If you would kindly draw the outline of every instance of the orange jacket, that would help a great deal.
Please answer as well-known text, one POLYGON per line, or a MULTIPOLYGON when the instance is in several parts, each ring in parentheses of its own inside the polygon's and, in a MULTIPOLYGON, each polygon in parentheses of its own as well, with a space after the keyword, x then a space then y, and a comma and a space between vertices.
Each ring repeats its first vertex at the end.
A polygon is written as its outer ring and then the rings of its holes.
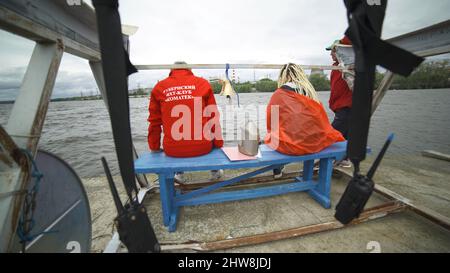
MULTIPOLYGON (((349 87, 347 83, 343 78, 342 72, 334 69, 331 73, 330 80, 331 91, 329 101, 329 106, 332 111, 336 113, 338 111, 344 108, 352 108, 352 92, 349 87)), ((338 65, 337 63, 332 65, 338 65)))
POLYGON ((322 104, 288 89, 282 88, 276 90, 269 103, 267 109, 267 134, 265 138, 265 143, 273 149, 281 153, 291 155, 300 155, 316 153, 336 142, 345 141, 344 137, 336 130, 331 126, 322 104), (279 107, 279 124, 278 128, 272 128, 271 123, 272 116, 271 111, 272 107, 278 105, 279 107))
POLYGON ((219 114, 212 89, 208 81, 202 78, 194 76, 190 70, 182 69, 177 70, 172 70, 169 77, 159 82, 152 90, 149 105, 149 113, 148 142, 150 150, 156 150, 160 149, 161 125, 164 131, 163 148, 165 153, 170 156, 177 157, 190 157, 197 156, 209 153, 214 146, 219 148, 223 146, 223 142, 219 119, 219 114), (213 112, 204 114, 204 111, 207 106, 213 112), (215 124, 208 130, 204 130, 205 126, 209 126, 215 124), (191 126, 186 126, 185 120, 191 126))

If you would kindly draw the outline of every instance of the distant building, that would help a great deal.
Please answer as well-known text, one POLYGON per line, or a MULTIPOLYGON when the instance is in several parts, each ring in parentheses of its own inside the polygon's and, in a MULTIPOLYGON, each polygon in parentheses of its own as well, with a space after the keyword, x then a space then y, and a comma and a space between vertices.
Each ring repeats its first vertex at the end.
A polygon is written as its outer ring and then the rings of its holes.
POLYGON ((140 88, 132 89, 128 90, 128 94, 131 95, 139 95, 150 94, 150 93, 153 88, 151 87, 149 88, 140 88))

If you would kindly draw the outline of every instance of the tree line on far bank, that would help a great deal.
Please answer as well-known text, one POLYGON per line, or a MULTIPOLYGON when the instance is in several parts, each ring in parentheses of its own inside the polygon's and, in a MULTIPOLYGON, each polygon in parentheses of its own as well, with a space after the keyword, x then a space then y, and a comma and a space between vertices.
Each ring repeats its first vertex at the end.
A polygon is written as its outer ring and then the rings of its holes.
MULTIPOLYGON (((391 88, 392 89, 427 89, 450 88, 450 63, 447 59, 443 61, 437 61, 427 62, 418 67, 409 77, 403 77, 395 74, 391 88)), ((234 83, 233 84, 234 89, 239 93, 262 92, 274 92, 277 88, 277 82, 268 78, 264 78, 254 83, 250 82, 234 83)), ((330 91, 330 81, 326 75, 320 74, 313 74, 309 76, 309 80, 317 91, 330 91)), ((375 88, 377 88, 381 82, 385 74, 377 71, 376 73, 375 88)), ((221 89, 221 85, 217 82, 212 82, 211 85, 213 89, 214 93, 220 93, 221 89)))
MULTIPOLYGON (((438 61, 426 62, 421 65, 408 77, 404 77, 397 75, 394 76, 393 82, 390 89, 431 89, 446 88, 450 88, 450 63, 447 59, 442 61, 438 61)), ((382 81, 379 79, 378 83, 382 81)))

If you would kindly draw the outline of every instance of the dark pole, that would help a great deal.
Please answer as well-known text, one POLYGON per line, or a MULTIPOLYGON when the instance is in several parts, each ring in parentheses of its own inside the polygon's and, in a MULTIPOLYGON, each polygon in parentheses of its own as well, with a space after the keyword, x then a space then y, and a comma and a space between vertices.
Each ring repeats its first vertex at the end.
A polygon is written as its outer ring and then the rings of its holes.
POLYGON ((115 222, 120 239, 126 246, 129 252, 160 252, 159 244, 144 206, 136 198, 138 192, 135 180, 132 139, 131 134, 127 76, 136 71, 130 62, 124 46, 117 0, 93 0, 96 13, 103 71, 107 96, 108 108, 110 116, 114 140, 121 174, 129 199, 129 203, 123 206, 119 198, 105 159, 102 160, 118 212, 115 222))
POLYGON ((389 145, 392 140, 392 135, 387 141, 367 176, 360 174, 360 162, 364 160, 366 156, 367 143, 370 124, 372 101, 376 66, 380 65, 393 72, 407 76, 424 60, 409 52, 389 44, 380 39, 387 4, 387 0, 344 0, 347 10, 349 26, 345 33, 352 42, 355 55, 355 80, 353 94, 353 99, 350 121, 347 154, 354 166, 354 174, 336 208, 335 218, 345 225, 359 215, 373 192, 374 187, 373 176, 389 145))

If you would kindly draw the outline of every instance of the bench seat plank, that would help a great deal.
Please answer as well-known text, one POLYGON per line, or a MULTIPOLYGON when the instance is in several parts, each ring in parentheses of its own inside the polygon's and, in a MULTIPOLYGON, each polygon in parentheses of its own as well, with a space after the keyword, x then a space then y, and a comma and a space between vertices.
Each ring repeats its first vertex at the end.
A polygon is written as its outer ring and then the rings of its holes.
POLYGON ((291 163, 331 157, 341 159, 346 151, 346 141, 336 143, 326 148, 318 153, 299 156, 291 156, 283 154, 273 150, 265 145, 261 145, 260 148, 262 157, 255 160, 231 162, 221 149, 215 149, 210 153, 199 157, 181 158, 170 157, 162 153, 152 153, 148 152, 141 155, 135 162, 135 169, 136 173, 167 173, 185 171, 199 171, 223 169, 228 169, 251 168, 272 165, 281 165, 291 163))

